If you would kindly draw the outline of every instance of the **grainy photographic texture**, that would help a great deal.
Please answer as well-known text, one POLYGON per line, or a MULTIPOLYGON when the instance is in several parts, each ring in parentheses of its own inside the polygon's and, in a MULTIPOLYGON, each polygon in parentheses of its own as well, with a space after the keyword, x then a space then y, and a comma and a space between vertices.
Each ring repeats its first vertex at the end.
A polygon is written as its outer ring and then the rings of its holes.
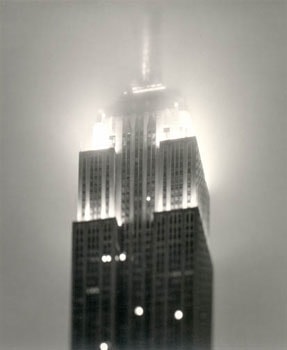
POLYGON ((115 104, 105 110, 99 110, 93 133, 93 148, 80 153, 79 168, 78 213, 73 229, 72 284, 72 350, 89 349, 141 349, 145 350, 192 349, 211 350, 212 328, 212 297, 213 269, 208 243, 209 221, 209 196, 192 119, 183 98, 175 91, 164 85, 160 78, 160 7, 149 6, 143 13, 140 63, 137 81, 126 88, 115 104))
MULTIPOLYGON (((1 100, 0 153, 0 240, 0 309, 1 325, 0 348, 4 350, 70 350, 71 278, 72 247, 71 220, 76 221, 78 174, 78 153, 90 148, 93 127, 100 111, 114 102, 129 83, 135 84, 138 76, 141 49, 141 25, 144 1, 11 1, 0 1, 1 38, 0 67, 1 100)), ((161 1, 160 60, 161 83, 167 87, 180 89, 192 118, 196 131, 198 145, 210 195, 210 230, 209 245, 214 269, 213 350, 285 350, 287 346, 286 326, 287 322, 286 235, 286 1, 217 0, 161 1)))

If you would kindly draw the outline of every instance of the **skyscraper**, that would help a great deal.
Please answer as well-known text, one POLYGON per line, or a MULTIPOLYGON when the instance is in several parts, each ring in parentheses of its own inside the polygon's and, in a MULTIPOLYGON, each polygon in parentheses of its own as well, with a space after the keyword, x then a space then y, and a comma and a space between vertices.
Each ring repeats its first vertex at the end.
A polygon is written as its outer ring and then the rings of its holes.
POLYGON ((72 302, 72 350, 111 349, 182 349, 211 350, 212 270, 212 266, 207 241, 209 226, 209 197, 192 122, 183 100, 177 92, 166 88, 152 69, 152 63, 156 68, 157 52, 151 42, 154 21, 148 19, 144 27, 142 63, 142 78, 140 84, 127 89, 108 112, 99 112, 94 130, 94 149, 80 153, 79 168, 78 216, 73 225, 72 302))

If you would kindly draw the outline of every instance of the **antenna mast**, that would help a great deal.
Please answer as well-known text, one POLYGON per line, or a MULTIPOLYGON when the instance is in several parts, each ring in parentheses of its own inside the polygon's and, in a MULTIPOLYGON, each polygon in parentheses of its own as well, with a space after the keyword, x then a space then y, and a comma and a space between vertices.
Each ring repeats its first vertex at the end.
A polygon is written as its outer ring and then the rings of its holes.
POLYGON ((154 83, 158 83, 160 79, 159 54, 159 48, 160 16, 158 7, 153 6, 146 9, 145 12, 143 24, 142 39, 142 44, 141 67, 141 80, 144 85, 148 85, 154 83))

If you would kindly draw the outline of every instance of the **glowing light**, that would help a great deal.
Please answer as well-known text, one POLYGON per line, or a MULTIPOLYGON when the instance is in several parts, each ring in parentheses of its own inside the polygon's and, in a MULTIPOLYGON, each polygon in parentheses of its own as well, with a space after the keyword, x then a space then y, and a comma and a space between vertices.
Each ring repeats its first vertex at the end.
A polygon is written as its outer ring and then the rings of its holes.
POLYGON ((145 87, 134 87, 133 86, 132 91, 134 94, 148 92, 161 90, 165 90, 167 88, 164 85, 160 84, 150 84, 152 85, 148 85, 145 87))
POLYGON ((157 122, 156 129, 156 144, 158 148, 161 141, 169 140, 178 139, 195 136, 195 131, 191 116, 189 112, 175 108, 171 110, 166 110, 161 113, 157 119, 156 124, 157 122))
POLYGON ((110 147, 111 145, 110 136, 107 125, 106 125, 102 122, 98 122, 96 123, 95 123, 93 131, 93 137, 94 149, 97 150, 106 149, 110 147))
POLYGON ((146 198, 146 202, 147 200, 149 202, 151 199, 150 195, 149 197, 148 195, 146 198))
POLYGON ((107 343, 104 342, 100 344, 100 350, 108 350, 109 347, 107 343))
POLYGON ((88 288, 86 291, 86 294, 91 295, 95 294, 99 294, 100 293, 100 289, 97 287, 90 287, 92 288, 88 288))
POLYGON ((90 207, 90 203, 91 202, 87 201, 85 207, 84 219, 87 221, 91 220, 91 214, 90 216, 91 211, 90 207))
POLYGON ((122 225, 122 221, 120 207, 116 207, 114 213, 115 211, 115 215, 118 226, 121 226, 122 225))
POLYGON ((142 45, 143 43, 142 52, 142 63, 141 67, 142 71, 142 77, 143 81, 149 81, 150 75, 150 26, 149 19, 147 16, 144 21, 143 32, 143 40, 142 45))
POLYGON ((108 148, 115 147, 117 153, 119 146, 120 142, 120 138, 119 136, 121 133, 119 122, 120 121, 111 116, 107 116, 102 110, 99 110, 93 129, 93 149, 96 150, 106 149, 108 148))
POLYGON ((119 256, 119 260, 123 262, 124 261, 126 260, 126 253, 121 253, 119 256))
POLYGON ((112 261, 112 259, 111 255, 103 255, 101 258, 101 259, 103 263, 110 262, 112 261))
POLYGON ((183 312, 180 310, 176 310, 174 313, 174 318, 177 320, 181 320, 183 317, 183 312))
POLYGON ((135 306, 134 312, 136 316, 142 316, 144 314, 144 310, 141 306, 137 306, 136 308, 135 306))

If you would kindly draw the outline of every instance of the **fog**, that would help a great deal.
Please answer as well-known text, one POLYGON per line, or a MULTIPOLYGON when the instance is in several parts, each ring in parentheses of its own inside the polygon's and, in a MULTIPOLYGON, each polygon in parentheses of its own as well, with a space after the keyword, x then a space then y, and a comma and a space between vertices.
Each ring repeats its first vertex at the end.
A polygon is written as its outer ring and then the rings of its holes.
MULTIPOLYGON (((1 109, 0 218, 0 299, 1 328, 0 348, 4 350, 69 350, 71 257, 71 223, 76 217, 78 154, 90 140, 97 111, 116 100, 119 95, 140 74, 139 41, 143 8, 139 1, 0 1, 1 36, 0 67, 1 109)), ((196 127, 198 140, 211 198, 211 230, 209 242, 214 266, 214 350, 282 350, 287 348, 287 289, 286 268, 287 227, 286 218, 287 201, 286 80, 286 1, 251 1, 188 0, 184 1, 161 1, 161 76, 164 84, 181 90, 187 101, 196 127)))

